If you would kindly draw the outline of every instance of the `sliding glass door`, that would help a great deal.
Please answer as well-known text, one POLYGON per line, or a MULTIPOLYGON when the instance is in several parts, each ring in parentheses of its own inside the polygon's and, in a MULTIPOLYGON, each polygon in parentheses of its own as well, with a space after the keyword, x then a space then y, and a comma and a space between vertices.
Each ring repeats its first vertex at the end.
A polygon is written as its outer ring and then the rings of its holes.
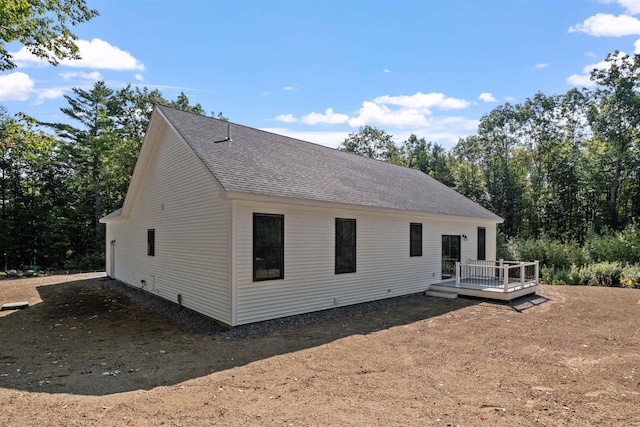
POLYGON ((448 235, 442 235, 442 279, 449 279, 455 277, 456 273, 455 263, 461 260, 460 256, 461 238, 460 236, 448 235))

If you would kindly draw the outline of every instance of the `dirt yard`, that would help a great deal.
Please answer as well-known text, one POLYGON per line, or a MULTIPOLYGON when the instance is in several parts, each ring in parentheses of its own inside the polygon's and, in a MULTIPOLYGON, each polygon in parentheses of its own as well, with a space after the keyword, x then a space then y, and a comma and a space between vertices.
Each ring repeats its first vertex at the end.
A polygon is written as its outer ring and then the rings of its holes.
POLYGON ((505 305, 470 299, 444 300, 426 297, 417 303, 350 317, 344 317, 238 339, 202 335, 133 302, 94 274, 0 281, 0 302, 30 301, 30 309, 0 312, 0 426, 203 426, 207 425, 328 426, 524 425, 529 426, 591 425, 640 425, 640 290, 585 287, 544 287, 542 293, 551 300, 520 313, 505 305))

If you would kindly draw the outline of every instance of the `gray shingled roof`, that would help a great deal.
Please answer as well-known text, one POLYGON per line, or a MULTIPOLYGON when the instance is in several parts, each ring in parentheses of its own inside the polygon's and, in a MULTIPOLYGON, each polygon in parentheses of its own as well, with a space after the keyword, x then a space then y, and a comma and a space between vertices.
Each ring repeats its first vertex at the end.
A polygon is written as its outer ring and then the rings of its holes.
POLYGON ((340 203, 479 218, 501 221, 500 217, 420 171, 372 159, 303 141, 231 123, 230 130, 231 141, 217 142, 225 139, 227 135, 227 122, 159 105, 158 108, 207 167, 222 186, 227 191, 340 203))

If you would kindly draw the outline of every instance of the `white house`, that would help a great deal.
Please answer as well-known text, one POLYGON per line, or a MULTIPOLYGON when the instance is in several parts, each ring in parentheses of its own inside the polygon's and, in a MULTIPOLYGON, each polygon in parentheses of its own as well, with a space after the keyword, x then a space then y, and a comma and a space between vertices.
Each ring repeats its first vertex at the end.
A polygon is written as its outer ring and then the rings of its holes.
POLYGON ((229 325, 237 325, 424 291, 455 273, 455 261, 496 259, 496 225, 502 219, 422 172, 271 133, 162 106, 155 107, 123 207, 102 219, 107 228, 106 270, 110 277, 180 304, 229 325))

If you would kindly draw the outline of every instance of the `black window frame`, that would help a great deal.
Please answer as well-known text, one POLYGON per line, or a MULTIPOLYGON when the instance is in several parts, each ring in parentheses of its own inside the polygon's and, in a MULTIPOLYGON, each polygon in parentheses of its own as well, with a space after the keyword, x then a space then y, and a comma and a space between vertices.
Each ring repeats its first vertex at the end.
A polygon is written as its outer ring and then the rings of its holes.
POLYGON ((477 260, 486 260, 486 228, 484 227, 478 227, 477 230, 477 260), (481 230, 482 232, 482 240, 481 237, 481 230))
POLYGON ((148 229, 147 232, 147 255, 150 256, 155 256, 155 229, 148 229))
POLYGON ((410 223, 410 257, 421 257, 423 253, 422 254, 423 242, 423 223, 410 223))
POLYGON ((357 226, 356 219, 344 218, 335 218, 335 274, 356 273, 356 250, 357 226), (345 236, 339 230, 344 229, 343 224, 352 224, 352 236, 349 236, 349 240, 344 239, 345 236), (343 259, 344 254, 349 254, 351 261, 343 259))
POLYGON ((253 213, 253 282, 259 281, 276 280, 284 279, 284 215, 277 214, 253 213), (260 238, 258 229, 260 221, 257 218, 264 218, 279 219, 280 227, 279 245, 259 245, 260 241, 265 240, 260 238), (262 268, 258 265, 260 261, 265 262, 264 256, 264 250, 272 249, 270 255, 275 257, 277 264, 278 275, 262 277, 258 272, 260 270, 266 270, 267 272, 271 269, 262 268))

